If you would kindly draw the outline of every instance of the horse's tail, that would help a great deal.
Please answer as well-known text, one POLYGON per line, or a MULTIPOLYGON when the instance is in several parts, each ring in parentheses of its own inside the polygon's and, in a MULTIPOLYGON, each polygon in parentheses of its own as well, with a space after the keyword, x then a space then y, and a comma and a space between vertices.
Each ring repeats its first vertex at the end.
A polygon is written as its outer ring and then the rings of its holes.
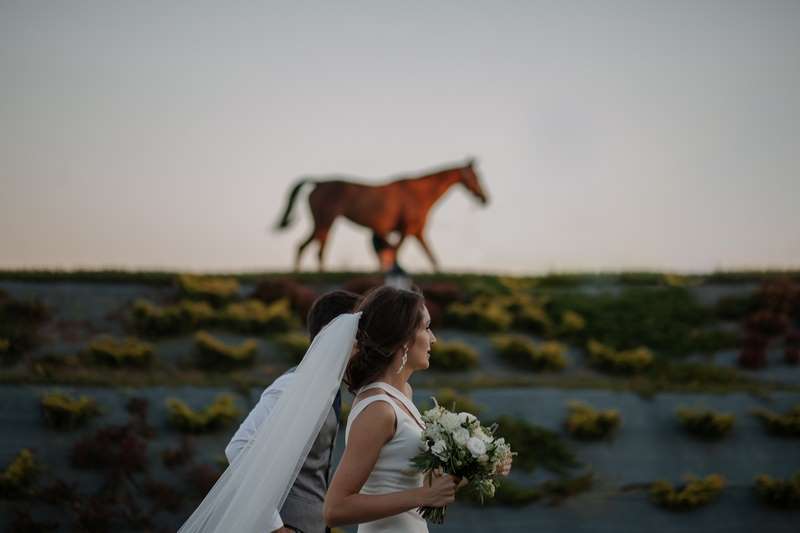
POLYGON ((293 207, 297 196, 303 186, 308 183, 315 183, 311 178, 301 178, 291 191, 288 199, 288 203, 284 214, 282 218, 274 228, 276 231, 287 228, 292 222, 290 218, 293 207))

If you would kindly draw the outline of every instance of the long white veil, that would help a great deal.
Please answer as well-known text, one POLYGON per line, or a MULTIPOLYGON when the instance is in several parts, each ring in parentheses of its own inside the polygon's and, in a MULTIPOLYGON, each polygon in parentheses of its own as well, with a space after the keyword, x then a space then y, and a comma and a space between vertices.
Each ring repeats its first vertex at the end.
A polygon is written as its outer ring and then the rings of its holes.
POLYGON ((330 409, 354 345, 361 312, 339 315, 322 329, 315 337, 295 373, 291 383, 281 396, 256 434, 251 445, 242 450, 218 480, 198 507, 180 529, 180 533, 214 532, 263 533, 271 522, 274 513, 280 509, 330 409))

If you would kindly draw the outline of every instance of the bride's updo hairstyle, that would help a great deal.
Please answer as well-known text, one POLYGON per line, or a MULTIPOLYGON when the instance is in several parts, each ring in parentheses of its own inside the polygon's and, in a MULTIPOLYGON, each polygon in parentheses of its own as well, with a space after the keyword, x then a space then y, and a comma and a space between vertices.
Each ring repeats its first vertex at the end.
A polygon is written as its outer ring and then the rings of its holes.
POLYGON ((385 285, 370 290, 353 312, 362 311, 356 338, 356 349, 347 366, 343 380, 351 394, 356 394, 361 387, 374 381, 385 372, 392 362, 392 356, 407 343, 412 343, 423 318, 424 297, 419 289, 415 286, 410 290, 400 289, 385 285))

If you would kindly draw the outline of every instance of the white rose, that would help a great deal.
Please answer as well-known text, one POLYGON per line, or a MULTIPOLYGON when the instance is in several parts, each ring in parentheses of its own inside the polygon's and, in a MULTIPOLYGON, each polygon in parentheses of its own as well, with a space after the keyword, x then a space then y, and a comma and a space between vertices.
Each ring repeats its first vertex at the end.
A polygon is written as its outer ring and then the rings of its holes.
POLYGON ((486 444, 491 443, 493 439, 493 438, 486 434, 482 429, 478 428, 474 431, 473 436, 480 439, 481 440, 486 444))
POLYGON ((454 433, 453 432, 453 437, 456 443, 461 446, 464 446, 470 437, 469 431, 461 426, 460 428, 456 429, 454 433))
POLYGON ((466 412, 460 412, 458 415, 461 423, 471 422, 478 419, 475 416, 470 413, 466 412))
POLYGON ((444 454, 447 449, 446 444, 444 440, 437 440, 431 448, 431 451, 436 455, 443 459, 445 459, 444 454))
POLYGON ((474 457, 478 457, 486 453, 486 446, 484 442, 478 438, 472 437, 467 440, 466 447, 474 457))
POLYGON ((448 412, 442 415, 439 421, 443 427, 449 431, 452 431, 459 427, 461 423, 458 416, 454 413, 448 412))

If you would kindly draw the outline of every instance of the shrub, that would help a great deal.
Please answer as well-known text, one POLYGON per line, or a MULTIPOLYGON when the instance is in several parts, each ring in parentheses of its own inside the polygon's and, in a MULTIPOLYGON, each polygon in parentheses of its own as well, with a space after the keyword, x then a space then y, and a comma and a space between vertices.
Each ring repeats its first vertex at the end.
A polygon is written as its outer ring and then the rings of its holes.
POLYGON ((453 303, 446 308, 445 315, 445 324, 473 331, 505 331, 511 326, 513 319, 511 313, 498 303, 487 297, 480 297, 469 303, 453 303))
POLYGON ((726 484, 725 478, 718 474, 712 474, 702 479, 689 478, 684 486, 676 488, 666 481, 657 481, 651 484, 650 489, 651 500, 658 505, 673 510, 688 510, 708 504, 717 498, 726 484))
POLYGON ((171 470, 191 462, 194 456, 194 449, 191 442, 188 437, 184 435, 179 444, 176 448, 170 448, 163 450, 161 456, 162 462, 166 468, 171 470))
MULTIPOLYGON (((476 403, 467 396, 459 393, 454 389, 450 388, 441 388, 436 391, 435 396, 438 404, 453 412, 468 412, 478 417, 483 407, 476 403)), ((433 402, 431 402, 429 407, 433 408, 433 402)))
POLYGON ((131 425, 120 425, 100 428, 92 435, 84 437, 77 441, 72 450, 70 460, 72 465, 78 468, 89 469, 107 469, 116 474, 125 475, 146 470, 147 466, 147 441, 135 432, 135 428, 131 425))
POLYGON ((569 336, 574 335, 584 330, 586 326, 586 320, 578 313, 571 310, 564 310, 561 315, 561 321, 559 331, 561 335, 569 336))
POLYGON ((563 345, 554 341, 537 344, 525 337, 517 335, 506 335, 502 336, 496 336, 492 339, 494 348, 502 358, 518 367, 536 370, 562 370, 566 365, 563 345))
POLYGON ((199 366, 210 369, 228 369, 251 365, 258 348, 258 342, 254 339, 248 339, 237 346, 229 346, 205 331, 199 331, 194 335, 196 357, 199 366))
POLYGON ((775 507, 787 509, 800 509, 800 472, 796 472, 795 475, 787 480, 774 479, 767 475, 761 475, 756 477, 754 487, 756 493, 764 503, 775 507))
POLYGON ((152 336, 173 335, 192 330, 198 327, 212 325, 215 321, 216 316, 214 310, 209 303, 201 301, 182 300, 174 305, 160 307, 145 299, 137 299, 133 305, 132 313, 134 328, 142 334, 152 336))
POLYGON ((220 313, 221 322, 234 330, 245 333, 286 332, 290 330, 297 322, 291 311, 288 300, 283 299, 269 304, 265 304, 259 300, 252 299, 228 304, 220 313))
POLYGON ((0 474, 0 497, 5 498, 13 498, 23 496, 29 493, 31 488, 38 474, 40 469, 35 459, 33 453, 26 448, 21 450, 11 462, 0 474))
POLYGON ((187 298, 198 300, 207 300, 214 305, 219 305, 238 296, 240 288, 238 281, 234 278, 214 277, 202 276, 187 274, 182 274, 177 277, 176 284, 181 295, 187 298))
POLYGON ((715 313, 717 317, 723 320, 740 321, 757 308, 758 302, 754 295, 748 295, 746 296, 727 296, 719 299, 715 306, 715 313))
POLYGON ((787 414, 783 415, 762 409, 754 410, 753 414, 759 418, 769 433, 780 436, 791 437, 800 437, 800 403, 789 410, 787 414))
POLYGON ((114 366, 137 366, 141 367, 148 366, 152 363, 153 355, 153 348, 151 344, 129 337, 123 340, 117 340, 112 337, 104 335, 96 338, 90 342, 86 353, 92 362, 114 366))
POLYGON ((299 364, 310 346, 310 342, 307 335, 297 332, 289 332, 283 334, 277 335, 274 339, 277 344, 281 347, 288 356, 289 360, 294 364, 299 364))
POLYGON ((40 405, 45 423, 49 427, 57 429, 72 429, 83 426, 90 419, 100 414, 100 411, 95 401, 87 396, 82 396, 78 398, 74 398, 62 393, 55 392, 43 395, 40 399, 40 405))
POLYGON ((528 301, 517 304, 511 304, 511 308, 513 315, 513 327, 536 334, 548 337, 553 334, 555 327, 552 321, 543 307, 531 301, 528 301))
POLYGON ((571 470, 582 465, 568 448, 561 437, 556 433, 522 420, 506 416, 500 416, 496 421, 498 426, 495 435, 503 438, 512 444, 513 449, 519 454, 514 460, 514 468, 519 468, 530 473, 540 467, 560 475, 565 475, 571 470))
POLYGON ((642 372, 652 365, 653 361, 653 355, 651 351, 645 347, 639 347, 634 349, 623 351, 617 351, 590 338, 587 346, 590 364, 598 369, 605 370, 617 373, 629 374, 642 372))
POLYGON ((309 310, 317 296, 316 292, 312 289, 295 281, 288 279, 267 279, 259 281, 250 296, 251 298, 258 299, 267 304, 283 299, 287 299, 293 312, 305 322, 309 310))
POLYGON ((0 290, 0 360, 4 364, 11 364, 17 361, 24 352, 35 347, 39 342, 38 325, 50 318, 50 311, 44 304, 38 301, 29 302, 16 300, 8 296, 5 292, 0 290))
POLYGON ((192 466, 186 473, 185 477, 188 484, 193 488, 195 493, 202 496, 206 495, 214 485, 223 472, 211 465, 206 464, 192 466))
POLYGON ((168 419, 172 426, 183 432, 192 433, 205 433, 214 431, 236 420, 240 413, 235 404, 233 396, 226 394, 218 395, 213 403, 207 406, 201 411, 197 412, 193 410, 181 400, 174 398, 167 399, 166 403, 169 413, 168 419))
POLYGON ((577 313, 586 321, 583 330, 570 334, 578 341, 585 344, 590 338, 624 351, 644 345, 661 353, 672 355, 687 354, 697 351, 695 331, 711 322, 714 318, 711 312, 697 303, 686 288, 643 288, 627 289, 618 295, 607 293, 592 294, 573 291, 550 292, 546 308, 550 316, 561 316, 563 312, 569 310, 577 313))
POLYGON ((474 368, 478 365, 478 354, 476 350, 463 342, 457 341, 445 342, 447 341, 436 341, 431 348, 430 366, 434 369, 453 371, 464 370, 468 370, 474 368))
POLYGON ((768 338, 762 335, 750 333, 744 339, 742 345, 742 349, 737 359, 737 363, 741 367, 749 369, 758 369, 767 366, 767 350, 768 338))
POLYGON ((681 423, 690 434, 703 438, 712 439, 722 438, 729 433, 733 426, 735 418, 733 414, 725 414, 707 410, 700 410, 685 408, 679 408, 676 413, 681 423))
POLYGON ((589 440, 600 439, 608 436, 620 426, 620 414, 615 410, 597 411, 587 404, 575 401, 569 402, 569 414, 565 424, 567 431, 574 437, 580 439, 589 440))
POLYGON ((352 407, 352 404, 343 401, 341 405, 340 415, 339 420, 339 424, 344 427, 347 423, 352 407))

